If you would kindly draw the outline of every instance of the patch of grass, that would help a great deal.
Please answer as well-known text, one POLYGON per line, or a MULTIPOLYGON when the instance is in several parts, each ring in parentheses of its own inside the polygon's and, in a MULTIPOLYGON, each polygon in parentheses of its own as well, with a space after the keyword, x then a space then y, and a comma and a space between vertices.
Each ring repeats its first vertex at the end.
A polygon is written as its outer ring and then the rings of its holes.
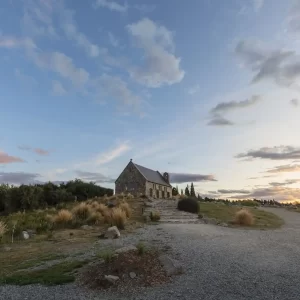
POLYGON ((126 202, 122 203, 121 203, 119 207, 126 213, 126 217, 129 218, 130 218, 130 217, 132 213, 131 209, 128 203, 126 202))
POLYGON ((154 222, 156 222, 160 220, 160 213, 157 211, 151 211, 150 216, 150 220, 154 222))
POLYGON ((105 250, 103 251, 102 251, 96 254, 97 257, 103 259, 105 262, 106 263, 108 264, 109 263, 113 260, 113 256, 114 252, 111 250, 105 250))
POLYGON ((253 225, 254 221, 253 215, 249 210, 243 209, 241 210, 236 212, 235 215, 234 224, 245 226, 249 226, 253 225))
POLYGON ((126 220, 127 222, 126 213, 120 208, 115 208, 113 209, 112 210, 111 218, 112 220, 112 224, 118 227, 118 229, 123 229, 125 228, 126 220))
POLYGON ((70 262, 64 262, 53 266, 49 268, 40 270, 26 271, 18 272, 8 276, 0 277, 0 284, 26 285, 31 284, 57 285, 73 282, 75 278, 74 274, 72 274, 73 271, 83 266, 87 262, 81 261, 72 261, 70 262))
POLYGON ((146 249, 145 244, 142 242, 140 242, 136 245, 138 252, 139 255, 143 255, 145 253, 146 249))
MULTIPOLYGON (((221 205, 217 203, 202 202, 200 211, 201 215, 209 218, 213 218, 220 222, 224 223, 231 224, 234 219, 235 219, 235 215, 241 208, 234 206, 221 205)), ((275 214, 258 209, 254 209, 249 207, 248 210, 252 213, 254 218, 254 222, 251 228, 262 229, 269 229, 278 228, 282 226, 284 222, 281 218, 276 215, 275 214)))

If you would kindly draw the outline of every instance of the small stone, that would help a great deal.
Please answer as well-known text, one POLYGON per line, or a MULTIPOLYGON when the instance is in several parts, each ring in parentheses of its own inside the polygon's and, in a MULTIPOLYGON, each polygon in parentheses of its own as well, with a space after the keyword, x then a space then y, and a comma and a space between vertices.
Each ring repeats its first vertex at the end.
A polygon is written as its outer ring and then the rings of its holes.
POLYGON ((117 227, 115 226, 111 226, 113 227, 108 228, 104 236, 104 238, 112 238, 110 239, 118 238, 120 237, 120 233, 117 227))
POLYGON ((113 284, 115 284, 119 279, 119 277, 117 276, 109 275, 105 275, 105 279, 109 282, 113 284))
POLYGON ((130 272, 129 275, 131 279, 134 279, 136 277, 136 273, 132 272, 130 272))
POLYGON ((29 239, 30 237, 27 231, 22 231, 21 237, 25 240, 29 239))
POLYGON ((137 251, 137 248, 135 246, 131 245, 130 245, 128 246, 127 246, 120 248, 115 251, 116 254, 125 253, 129 251, 137 251))

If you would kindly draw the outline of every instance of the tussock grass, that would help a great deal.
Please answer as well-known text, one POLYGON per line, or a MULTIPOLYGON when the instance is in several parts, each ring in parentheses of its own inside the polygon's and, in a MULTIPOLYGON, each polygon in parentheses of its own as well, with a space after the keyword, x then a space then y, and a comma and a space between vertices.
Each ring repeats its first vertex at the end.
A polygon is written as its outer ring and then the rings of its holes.
POLYGON ((91 206, 84 202, 81 202, 72 209, 72 212, 75 217, 81 220, 86 220, 90 215, 92 211, 91 208, 91 206))
POLYGON ((234 222, 234 224, 246 226, 252 226, 254 223, 254 219, 253 214, 249 211, 245 209, 241 209, 240 211, 236 212, 234 222))
POLYGON ((73 219, 73 215, 70 211, 65 209, 61 209, 53 218, 53 223, 61 225, 63 225, 71 223, 73 219))
POLYGON ((0 221, 0 241, 1 241, 4 235, 8 230, 7 226, 4 222, 0 221))
POLYGON ((104 223, 104 218, 101 213, 97 212, 92 212, 90 216, 88 217, 87 222, 89 224, 95 225, 99 225, 104 223))
POLYGON ((112 224, 116 226, 120 229, 124 229, 125 228, 126 220, 127 222, 126 213, 120 208, 114 208, 112 209, 111 220, 112 224))
POLYGON ((132 213, 132 211, 128 203, 126 202, 122 203, 121 203, 119 207, 125 212, 127 218, 130 218, 132 213))

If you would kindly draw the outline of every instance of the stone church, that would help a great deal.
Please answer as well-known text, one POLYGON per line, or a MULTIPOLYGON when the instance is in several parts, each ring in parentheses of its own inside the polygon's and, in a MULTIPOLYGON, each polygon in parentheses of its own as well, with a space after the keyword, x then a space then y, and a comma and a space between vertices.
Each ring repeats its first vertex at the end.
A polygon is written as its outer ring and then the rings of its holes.
POLYGON ((134 163, 133 164, 132 159, 130 161, 123 171, 115 181, 115 194, 126 193, 130 193, 133 195, 137 196, 141 194, 146 195, 150 197, 161 198, 170 198, 172 195, 172 187, 169 182, 169 174, 165 172, 163 175, 160 172, 152 170, 134 163))

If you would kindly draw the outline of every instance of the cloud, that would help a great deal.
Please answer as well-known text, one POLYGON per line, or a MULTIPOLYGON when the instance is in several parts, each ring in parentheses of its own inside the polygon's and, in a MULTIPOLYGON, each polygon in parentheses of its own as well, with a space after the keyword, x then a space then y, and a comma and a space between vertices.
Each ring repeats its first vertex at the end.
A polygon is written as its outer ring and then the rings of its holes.
POLYGON ((206 175, 196 174, 178 173, 171 173, 169 174, 170 178, 170 182, 181 184, 179 183, 193 182, 212 181, 217 181, 214 177, 213 175, 206 175))
POLYGON ((143 13, 150 13, 154 11, 156 7, 155 5, 141 4, 135 4, 137 5, 133 5, 132 7, 137 10, 143 13))
POLYGON ((298 188, 293 188, 278 186, 273 186, 275 187, 258 188, 253 190, 251 193, 247 194, 242 194, 230 197, 232 198, 239 199, 250 199, 254 198, 259 199, 274 199, 278 201, 298 201, 300 198, 300 189, 298 188))
POLYGON ((128 7, 127 3, 122 4, 124 5, 118 3, 111 0, 97 0, 95 4, 96 9, 97 8, 100 7, 109 9, 109 10, 118 12, 123 13, 127 12, 128 8, 128 7))
POLYGON ((145 18, 134 24, 127 25, 127 29, 138 47, 144 50, 144 64, 141 66, 131 68, 130 73, 132 77, 139 83, 149 87, 156 88, 165 85, 171 85, 179 82, 184 78, 185 72, 180 67, 180 58, 178 58, 173 54, 174 48, 173 37, 173 33, 163 26, 157 24, 147 18, 145 18))
POLYGON ((55 80, 52 83, 52 90, 55 95, 62 96, 66 94, 67 93, 65 89, 61 83, 55 80))
POLYGON ((250 192, 249 190, 245 190, 243 189, 239 190, 231 189, 220 189, 219 188, 218 193, 223 194, 249 194, 250 192))
POLYGON ((41 175, 35 173, 17 172, 0 172, 0 183, 15 184, 19 185, 22 184, 30 184, 39 183, 41 182, 36 179, 41 175))
POLYGON ((200 85, 198 84, 195 85, 191 87, 187 90, 188 94, 192 95, 196 94, 199 90, 200 89, 200 85))
POLYGON ((19 148, 18 149, 25 151, 31 151, 39 155, 44 156, 49 155, 51 151, 40 148, 33 148, 25 145, 21 145, 17 147, 19 148))
POLYGON ((90 181, 98 183, 114 183, 115 181, 115 180, 104 175, 100 173, 94 172, 90 172, 77 170, 75 173, 76 173, 79 178, 83 180, 90 181))
POLYGON ((300 106, 299 105, 299 100, 295 98, 291 100, 290 103, 292 105, 296 107, 300 106))
POLYGON ((257 150, 251 150, 245 153, 238 154, 235 158, 258 158, 263 159, 278 160, 299 159, 300 157, 300 148, 296 148, 291 146, 276 146, 274 147, 264 147, 257 150))
POLYGON ((252 0, 253 2, 253 6, 255 11, 257 12, 262 8, 264 4, 264 0, 252 0))
POLYGON ((291 7, 287 18, 288 27, 289 31, 296 34, 300 32, 300 2, 298 1, 294 1, 294 3, 291 7))
POLYGON ((300 76, 300 56, 292 51, 277 49, 272 49, 262 42, 253 40, 243 40, 238 43, 235 50, 236 54, 241 60, 244 66, 249 68, 254 75, 252 79, 252 83, 257 83, 262 81, 268 79, 281 86, 289 87, 298 83, 300 76))
POLYGON ((97 156, 95 160, 95 164, 98 165, 106 164, 106 163, 110 162, 123 154, 131 149, 131 147, 129 144, 129 142, 125 142, 119 145, 115 148, 105 153, 102 153, 97 156))
POLYGON ((27 87, 32 87, 37 86, 38 82, 36 79, 31 76, 26 74, 22 71, 20 69, 16 68, 14 72, 16 77, 17 78, 27 87))
POLYGON ((283 182, 270 182, 269 185, 274 186, 283 186, 290 185, 300 182, 300 179, 288 179, 290 180, 286 180, 283 182))
POLYGON ((293 165, 283 165, 277 166, 274 168, 270 169, 267 171, 265 172, 270 173, 276 173, 293 172, 300 172, 300 165, 295 164, 293 165))
POLYGON ((207 125, 212 126, 231 126, 235 124, 231 121, 227 119, 222 116, 218 115, 214 115, 216 116, 213 116, 211 120, 207 123, 207 125))
POLYGON ((31 49, 36 48, 36 46, 32 39, 28 38, 20 38, 9 36, 1 36, 0 34, 0 48, 6 48, 10 49, 17 48, 31 49))
POLYGON ((117 47, 119 46, 119 42, 117 38, 112 34, 114 33, 108 32, 108 34, 109 40, 111 44, 113 47, 117 47))
POLYGON ((8 164, 18 162, 24 162, 24 160, 18 157, 12 156, 7 154, 7 153, 0 151, 0 164, 8 164))
POLYGON ((127 83, 120 78, 116 76, 112 76, 105 74, 104 74, 94 81, 94 85, 107 96, 111 97, 123 105, 133 107, 137 112, 139 109, 139 107, 143 101, 141 97, 135 94, 128 88, 127 83))
POLYGON ((241 109, 249 107, 254 105, 261 100, 261 97, 257 95, 255 95, 250 98, 245 100, 239 101, 222 102, 218 104, 213 108, 212 108, 210 112, 213 114, 220 114, 232 111, 237 109, 241 109))

